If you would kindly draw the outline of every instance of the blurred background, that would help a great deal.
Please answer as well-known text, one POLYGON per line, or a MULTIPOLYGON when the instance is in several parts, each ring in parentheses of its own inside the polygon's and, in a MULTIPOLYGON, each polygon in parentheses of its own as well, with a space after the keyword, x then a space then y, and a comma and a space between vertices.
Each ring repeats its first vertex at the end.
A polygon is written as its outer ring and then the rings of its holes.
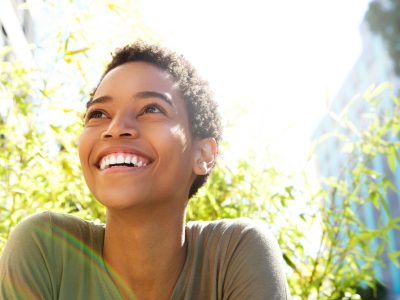
POLYGON ((184 54, 210 83, 218 102, 225 126, 221 157, 208 185, 192 200, 188 212, 188 219, 209 219, 247 216, 265 220, 276 236, 283 251, 289 283, 294 299, 400 299, 400 197, 398 191, 400 187, 400 106, 398 97, 400 69, 400 0, 316 1, 252 1, 115 0, 1 0, 0 5, 0 164, 0 252, 10 231, 25 216, 44 209, 66 212, 99 222, 104 221, 104 211, 87 191, 81 175, 76 150, 76 141, 82 126, 81 118, 90 91, 96 84, 114 49, 139 39, 162 44, 184 54))

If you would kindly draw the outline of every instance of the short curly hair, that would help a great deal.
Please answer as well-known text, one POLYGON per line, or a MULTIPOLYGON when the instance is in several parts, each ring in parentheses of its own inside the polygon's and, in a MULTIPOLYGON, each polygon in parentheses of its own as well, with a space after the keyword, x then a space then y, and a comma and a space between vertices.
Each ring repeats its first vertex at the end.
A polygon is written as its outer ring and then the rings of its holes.
MULTIPOLYGON (((192 65, 182 56, 164 47, 154 44, 149 44, 142 41, 139 41, 116 50, 112 57, 111 61, 107 66, 101 77, 99 82, 90 94, 90 98, 87 105, 91 102, 98 86, 108 72, 121 65, 130 62, 140 61, 149 63, 169 73, 173 78, 178 86, 185 103, 188 116, 191 133, 193 137, 205 138, 212 137, 219 143, 222 133, 221 119, 218 110, 218 106, 209 87, 208 82, 202 79, 192 65)), ((204 185, 209 174, 197 176, 190 189, 189 195, 189 199, 196 194, 200 187, 204 185)))

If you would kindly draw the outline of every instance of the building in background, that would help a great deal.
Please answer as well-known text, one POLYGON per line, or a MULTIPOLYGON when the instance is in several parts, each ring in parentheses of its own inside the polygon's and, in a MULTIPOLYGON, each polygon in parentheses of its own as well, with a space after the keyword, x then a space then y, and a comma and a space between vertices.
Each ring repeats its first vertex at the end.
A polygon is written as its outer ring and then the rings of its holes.
MULTIPOLYGON (((361 54, 336 96, 333 100, 331 109, 337 113, 341 111, 355 95, 362 93, 372 84, 378 84, 390 81, 393 85, 396 92, 400 87, 400 81, 393 71, 391 59, 386 51, 384 43, 381 37, 372 33, 369 29, 367 21, 365 19, 360 26, 360 30, 363 43, 363 49, 361 54)), ((321 146, 318 152, 318 159, 317 163, 320 175, 324 177, 334 176, 338 178, 346 176, 342 173, 346 163, 346 156, 340 151, 341 145, 336 141, 332 139, 321 146)), ((387 267, 383 268, 378 264, 375 265, 375 270, 379 280, 385 285, 389 293, 389 299, 400 299, 400 269, 389 259, 387 255, 382 256, 387 267)), ((400 167, 397 167, 394 173, 389 170, 385 157, 379 156, 371 164, 373 169, 383 173, 395 184, 399 192, 400 190, 400 167)), ((379 217, 384 218, 384 212, 375 209, 372 203, 368 203, 362 210, 357 210, 357 214, 364 220, 369 229, 376 228, 376 221, 379 217)), ((366 106, 366 103, 360 101, 351 111, 350 119, 358 126, 363 126, 363 114, 368 112, 370 108, 366 106)), ((400 195, 390 190, 386 195, 392 217, 400 217, 400 195)), ((315 134, 316 138, 327 132, 331 132, 338 127, 337 123, 331 118, 327 116, 321 122, 315 134)), ((391 231, 389 234, 389 252, 400 251, 400 231, 391 231)), ((341 202, 340 198, 335 201, 341 202)))
POLYGON ((0 48, 6 46, 11 46, 12 50, 5 57, 6 60, 16 58, 25 64, 31 64, 32 60, 32 52, 29 45, 33 40, 34 38, 33 24, 31 15, 28 9, 23 9, 23 6, 26 2, 26 0, 2 0, 0 12, 0 23, 1 27, 0 36, 0 48))

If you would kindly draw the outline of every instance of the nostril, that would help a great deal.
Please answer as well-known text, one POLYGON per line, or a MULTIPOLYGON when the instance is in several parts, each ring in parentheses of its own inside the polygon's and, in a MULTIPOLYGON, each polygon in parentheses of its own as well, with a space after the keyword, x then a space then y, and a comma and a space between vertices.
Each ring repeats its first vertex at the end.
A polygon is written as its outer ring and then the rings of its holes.
POLYGON ((127 133, 121 133, 120 136, 122 137, 127 136, 131 136, 131 133, 125 132, 127 133))
POLYGON ((130 125, 131 126, 129 126, 125 124, 113 124, 113 126, 108 127, 102 134, 102 138, 108 138, 106 139, 115 138, 134 138, 138 137, 139 134, 137 129, 130 125))

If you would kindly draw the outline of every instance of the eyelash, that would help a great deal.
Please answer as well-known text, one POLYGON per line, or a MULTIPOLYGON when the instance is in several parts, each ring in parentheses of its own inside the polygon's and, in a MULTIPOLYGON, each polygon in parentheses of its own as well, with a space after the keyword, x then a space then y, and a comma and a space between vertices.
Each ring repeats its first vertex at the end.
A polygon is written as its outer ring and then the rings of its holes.
POLYGON ((165 110, 160 106, 158 104, 152 103, 147 105, 142 109, 140 114, 138 115, 142 115, 148 113, 152 114, 155 113, 160 113, 165 114, 165 110), (149 112, 150 109, 154 109, 154 108, 158 110, 157 112, 149 112))
POLYGON ((87 113, 86 120, 87 121, 94 118, 102 118, 101 115, 107 116, 106 115, 102 110, 92 110, 87 113))

